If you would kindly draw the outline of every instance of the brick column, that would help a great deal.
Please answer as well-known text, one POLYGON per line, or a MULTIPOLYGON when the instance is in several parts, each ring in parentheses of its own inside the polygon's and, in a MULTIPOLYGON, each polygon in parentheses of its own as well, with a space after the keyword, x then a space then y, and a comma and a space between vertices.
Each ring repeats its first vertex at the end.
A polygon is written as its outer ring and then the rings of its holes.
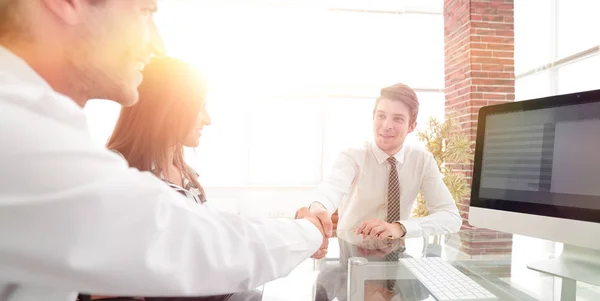
MULTIPOLYGON (((514 17, 513 0, 444 0, 445 54, 445 114, 452 114, 471 139, 475 142, 479 107, 487 105, 515 100, 514 77, 514 17)), ((469 199, 465 199, 461 203, 459 210, 464 220, 461 232, 462 242, 461 249, 470 255, 494 253, 506 253, 512 249, 512 236, 484 229, 475 229, 467 224, 469 199)), ((453 166, 455 171, 463 173, 471 184, 472 164, 453 166)))

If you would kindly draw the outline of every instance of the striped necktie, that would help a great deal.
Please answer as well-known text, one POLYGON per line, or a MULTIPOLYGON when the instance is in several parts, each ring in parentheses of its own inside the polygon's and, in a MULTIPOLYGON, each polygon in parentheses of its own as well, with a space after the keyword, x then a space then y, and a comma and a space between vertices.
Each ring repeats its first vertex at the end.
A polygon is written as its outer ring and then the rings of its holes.
MULTIPOLYGON (((400 220, 400 190, 397 169, 396 167, 397 161, 394 157, 389 157, 387 160, 390 164, 389 180, 388 184, 387 207, 387 222, 390 223, 395 222, 400 220)), ((385 261, 390 262, 394 262, 398 261, 399 257, 400 250, 394 250, 385 256, 385 261)), ((388 289, 393 290, 396 280, 387 280, 387 285, 388 289)))
POLYGON ((389 157, 387 160, 390 164, 389 180, 388 184, 387 207, 387 222, 389 223, 399 221, 400 217, 400 190, 397 169, 396 167, 397 161, 394 157, 389 157))

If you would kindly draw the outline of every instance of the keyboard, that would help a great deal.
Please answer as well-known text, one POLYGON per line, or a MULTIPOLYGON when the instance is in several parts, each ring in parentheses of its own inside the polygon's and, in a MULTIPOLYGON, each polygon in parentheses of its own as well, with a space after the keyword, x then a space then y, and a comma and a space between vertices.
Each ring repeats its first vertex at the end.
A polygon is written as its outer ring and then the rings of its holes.
POLYGON ((494 300, 498 300, 498 298, 473 280, 439 257, 430 257, 426 258, 401 258, 400 261, 430 292, 438 301, 457 300, 465 301, 494 300))

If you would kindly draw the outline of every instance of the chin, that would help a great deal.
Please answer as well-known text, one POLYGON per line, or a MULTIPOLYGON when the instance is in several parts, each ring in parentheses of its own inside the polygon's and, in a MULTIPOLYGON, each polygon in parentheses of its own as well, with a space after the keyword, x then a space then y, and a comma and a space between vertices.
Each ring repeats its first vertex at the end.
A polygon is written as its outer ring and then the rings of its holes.
POLYGON ((377 140, 376 138, 376 143, 379 148, 382 149, 388 148, 390 145, 390 143, 387 143, 384 139, 380 138, 378 138, 377 140))
POLYGON ((127 107, 135 105, 138 102, 139 98, 139 94, 137 88, 131 91, 123 93, 122 97, 122 101, 119 102, 122 106, 127 107))
POLYGON ((118 103, 124 107, 129 107, 134 105, 138 102, 139 98, 139 94, 137 88, 126 88, 122 87, 121 90, 111 93, 107 96, 102 98, 111 100, 118 103))
POLYGON ((199 146, 199 141, 196 141, 192 143, 184 143, 184 146, 187 147, 191 148, 195 148, 199 146))
POLYGON ((384 151, 390 151, 395 149, 399 147, 399 145, 395 142, 387 142, 379 140, 377 140, 376 143, 379 148, 384 151))

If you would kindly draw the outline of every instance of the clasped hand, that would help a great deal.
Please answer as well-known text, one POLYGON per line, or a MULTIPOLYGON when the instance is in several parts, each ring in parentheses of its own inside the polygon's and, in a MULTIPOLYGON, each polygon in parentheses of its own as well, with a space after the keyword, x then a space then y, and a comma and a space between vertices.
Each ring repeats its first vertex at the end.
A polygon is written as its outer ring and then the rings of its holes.
POLYGON ((372 219, 374 220, 363 221, 355 231, 356 234, 361 235, 364 239, 368 236, 372 238, 383 239, 396 239, 401 238, 404 234, 401 227, 399 223, 388 223, 384 221, 377 219, 372 219))
POLYGON ((404 247, 404 239, 387 239, 383 240, 379 239, 372 239, 368 238, 363 240, 360 244, 356 245, 356 249, 359 254, 364 257, 371 258, 371 257, 380 259, 385 257, 387 255, 404 247))
MULTIPOLYGON (((326 255, 328 246, 328 239, 333 235, 333 224, 331 216, 327 210, 319 206, 314 206, 310 209, 305 207, 299 209, 296 213, 296 219, 302 218, 311 222, 320 230, 323 237, 323 242, 320 248, 310 257, 317 259, 323 258, 326 255)), ((384 239, 398 239, 402 237, 404 233, 399 223, 388 223, 378 219, 362 222, 356 230, 356 234, 361 235, 364 239, 368 236, 372 238, 383 240, 384 239)))
POLYGON ((327 252, 329 238, 332 236, 333 226, 329 212, 323 208, 318 208, 310 209, 305 207, 299 209, 296 213, 295 219, 305 219, 309 221, 315 225, 321 232, 323 236, 323 240, 322 244, 319 249, 310 257, 317 259, 324 258, 327 252))

